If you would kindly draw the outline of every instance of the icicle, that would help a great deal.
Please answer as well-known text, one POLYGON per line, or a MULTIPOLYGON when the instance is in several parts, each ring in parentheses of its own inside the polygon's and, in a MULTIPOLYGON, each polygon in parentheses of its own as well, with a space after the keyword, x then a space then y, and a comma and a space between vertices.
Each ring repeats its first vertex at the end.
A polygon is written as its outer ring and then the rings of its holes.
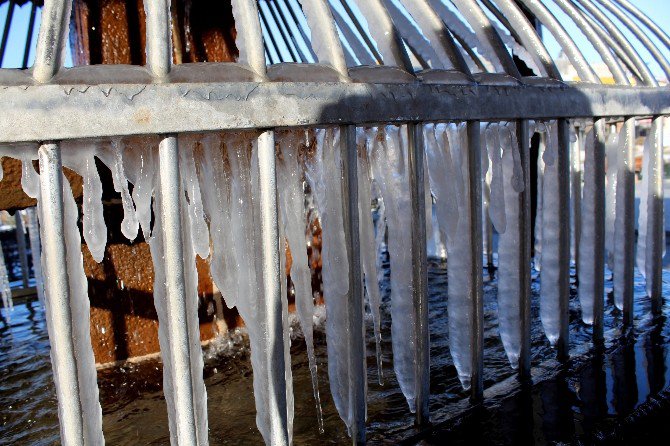
POLYGON ((543 216, 544 176, 544 172, 545 166, 543 158, 547 143, 547 127, 543 122, 536 124, 536 131, 541 135, 538 150, 537 170, 536 215, 534 230, 534 249, 533 264, 536 271, 541 271, 542 259, 542 238, 543 216))
POLYGON ((232 309, 237 303, 238 268, 234 250, 234 239, 236 235, 232 229, 231 216, 231 175, 228 154, 219 135, 215 134, 208 134, 201 139, 203 151, 197 153, 198 157, 197 163, 204 210, 210 225, 210 235, 212 242, 210 260, 210 269, 213 280, 221 291, 227 306, 232 309))
POLYGON ((300 135, 291 133, 284 136, 280 141, 281 152, 277 165, 277 182, 281 220, 282 238, 286 238, 291 252, 292 261, 291 268, 291 279, 294 285, 296 310, 305 339, 317 413, 317 420, 320 432, 324 431, 313 338, 314 300, 311 285, 311 273, 307 257, 305 232, 306 226, 305 200, 303 184, 303 171, 299 161, 299 149, 301 141, 300 135))
POLYGON ((380 327, 381 317, 380 313, 381 299, 378 278, 380 273, 377 269, 374 227, 371 210, 372 199, 371 194, 371 180, 368 156, 368 144, 372 144, 372 140, 368 140, 363 129, 359 129, 358 156, 358 188, 359 210, 359 233, 361 249, 361 262, 363 270, 365 285, 365 289, 373 321, 373 327, 376 349, 376 355, 379 385, 383 384, 383 367, 381 349, 381 332, 380 327))
POLYGON ((33 263, 34 276, 39 302, 44 306, 45 302, 44 297, 44 289, 41 262, 41 246, 39 230, 39 222, 36 207, 26 209, 27 221, 27 226, 33 263))
POLYGON ((180 170, 182 182, 187 195, 187 208, 192 230, 191 232, 192 242, 196 253, 200 258, 205 259, 209 256, 209 250, 210 246, 209 233, 205 220, 201 195, 201 191, 194 159, 196 147, 201 143, 196 139, 189 135, 184 135, 179 138, 180 156, 180 170))
POLYGON ((644 145, 643 162, 641 174, 642 178, 640 185, 640 200, 638 224, 638 243, 636 257, 636 264, 640 272, 646 280, 646 290, 648 295, 652 294, 650 278, 653 274, 653 243, 661 243, 663 256, 665 255, 665 230, 661 241, 654 241, 649 238, 654 210, 653 206, 659 206, 660 201, 657 190, 657 185, 662 183, 663 166, 658 164, 655 151, 660 149, 654 146, 659 142, 654 138, 658 131, 658 119, 653 121, 644 145))
POLYGON ((624 304, 624 291, 626 287, 624 272, 626 261, 626 241, 624 237, 626 222, 627 218, 634 218, 634 215, 627 215, 625 212, 625 200, 618 198, 626 195, 624 188, 628 184, 624 180, 625 176, 634 171, 634 166, 628 166, 626 154, 628 142, 635 136, 627 132, 628 126, 624 124, 621 129, 618 139, 617 160, 617 171, 616 196, 614 222, 614 233, 613 238, 614 244, 613 263, 614 301, 616 306, 619 310, 623 310, 624 304))
POLYGON ((109 146, 101 146, 97 153, 102 162, 111 170, 114 188, 116 192, 121 194, 124 216, 121 226, 121 230, 124 236, 132 241, 136 238, 139 227, 139 224, 132 198, 129 193, 128 182, 124 167, 124 159, 126 148, 125 143, 119 138, 114 138, 109 146))
POLYGON ((5 311, 5 317, 10 320, 10 313, 13 309, 13 302, 12 293, 8 277, 8 274, 4 257, 4 253, 0 244, 0 293, 2 296, 3 307, 5 311))
POLYGON ((514 225, 518 225, 519 219, 519 195, 525 186, 521 177, 521 185, 517 184, 515 173, 520 167, 519 146, 516 136, 516 130, 513 124, 500 125, 496 130, 501 134, 496 140, 502 143, 502 167, 504 203, 504 208, 507 224, 507 230, 499 235, 498 250, 498 317, 501 338, 512 368, 517 369, 521 348, 521 326, 519 300, 522 285, 519 274, 518 263, 522 241, 518 239, 519 234, 514 225))
POLYGON ((154 191, 154 172, 155 168, 154 153, 157 142, 145 137, 132 147, 125 148, 124 157, 124 167, 130 181, 134 186, 132 196, 136 211, 136 215, 140 226, 141 226, 144 238, 148 240, 151 234, 151 210, 152 198, 154 191))
POLYGON ((585 137, 584 182, 582 208, 583 223, 580 240, 579 264, 579 288, 578 292, 583 322, 590 325, 594 323, 594 306, 596 299, 603 299, 603 296, 595 296, 593 292, 596 278, 594 268, 586 265, 593 265, 594 260, 596 229, 593 223, 597 210, 593 206, 595 200, 591 198, 596 194, 594 177, 596 169, 603 168, 595 164, 594 144, 595 140, 594 130, 592 128, 585 137))
POLYGON ((491 184, 490 205, 489 212, 491 220, 498 233, 504 233, 506 229, 505 197, 503 183, 503 167, 499 124, 488 124, 486 132, 486 143, 488 150, 488 154, 491 160, 492 177, 491 184))
POLYGON ((466 139, 466 128, 464 124, 436 125, 436 140, 428 135, 426 147, 431 187, 436 197, 436 208, 442 230, 447 242, 449 318, 449 340, 450 350, 463 387, 469 390, 471 383, 471 369, 470 334, 472 330, 471 300, 473 291, 469 285, 469 278, 472 262, 469 237, 470 225, 467 209, 469 202, 469 192, 464 186, 468 181, 468 153, 466 139))
POLYGON ((328 365, 331 393, 339 414, 349 429, 354 421, 352 417, 349 389, 349 381, 356 378, 349 375, 349 335, 347 330, 349 307, 347 291, 349 287, 349 268, 342 217, 343 204, 341 193, 341 157, 339 129, 317 130, 316 153, 306 162, 306 174, 321 219, 322 235, 322 258, 323 262, 322 273, 324 298, 326 303, 326 329, 328 356, 328 365))
POLYGON ((618 174, 617 176, 618 165, 619 137, 614 126, 612 126, 607 137, 605 146, 607 163, 606 176, 606 206, 605 229, 605 238, 606 256, 607 264, 610 270, 614 270, 614 225, 616 209, 616 195, 618 174))
POLYGON ((559 305, 560 297, 558 292, 559 270, 559 227, 565 223, 558 220, 560 201, 558 195, 558 173, 556 160, 558 153, 558 130, 556 122, 552 122, 548 127, 546 147, 543 157, 545 165, 544 173, 543 196, 542 239, 542 257, 540 307, 540 315, 545 333, 552 346, 559 340, 559 305))
POLYGON ((391 271, 391 302, 393 362, 395 372, 401 389, 406 397, 411 412, 415 412, 415 400, 416 386, 414 370, 414 327, 416 323, 414 317, 412 293, 412 258, 411 241, 407 236, 411 231, 411 205, 409 197, 409 184, 407 152, 406 127, 387 126, 378 136, 373 143, 369 157, 373 175, 379 186, 385 205, 385 214, 388 231, 388 247, 391 271))

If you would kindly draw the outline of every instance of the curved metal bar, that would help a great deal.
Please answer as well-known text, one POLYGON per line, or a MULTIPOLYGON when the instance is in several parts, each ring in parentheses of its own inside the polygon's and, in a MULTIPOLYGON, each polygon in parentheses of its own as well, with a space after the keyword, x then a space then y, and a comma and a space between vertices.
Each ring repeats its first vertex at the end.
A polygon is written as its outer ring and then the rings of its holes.
POLYGON ((581 10, 583 16, 591 25, 593 29, 598 35, 614 52, 626 68, 635 79, 638 84, 645 84, 635 64, 627 54, 619 43, 604 29, 602 25, 597 22, 593 17, 581 10))
POLYGON ((588 62, 579 48, 560 22, 554 15, 541 1, 535 0, 521 0, 521 3, 527 8, 547 27, 559 44, 583 81, 599 83, 600 81, 592 66, 588 62))
POLYGON ((613 14, 631 31, 647 50, 651 53, 655 60, 661 67, 667 79, 670 80, 670 63, 646 34, 642 31, 638 25, 614 4, 609 0, 597 0, 613 14))
POLYGON ((266 69, 266 62, 264 50, 264 42, 259 18, 257 2, 254 0, 232 0, 231 4, 233 14, 238 31, 235 40, 239 53, 238 63, 247 65, 260 75, 265 77, 266 69))
POLYGON ((349 4, 347 0, 340 0, 339 2, 345 10, 351 21, 365 43, 367 48, 373 56, 377 64, 383 64, 382 56, 381 55, 375 46, 374 42, 370 38, 370 37, 360 22, 359 18, 354 12, 349 4))
POLYGON ((506 47, 501 37, 490 21, 488 17, 475 0, 452 0, 462 14, 470 23, 482 44, 487 46, 507 74, 518 79, 521 77, 518 69, 506 47))
POLYGON ((339 72, 340 76, 344 79, 349 79, 348 69, 342 44, 340 40, 335 21, 328 0, 314 0, 301 3, 308 24, 312 32, 311 39, 312 47, 320 63, 324 63, 330 65, 339 72))
POLYGON ((64 62, 64 53, 65 43, 68 36, 69 26, 72 4, 72 0, 54 0, 45 2, 41 17, 41 23, 38 36, 35 60, 33 68, 33 77, 37 82, 44 83, 48 82, 62 67, 64 62))
POLYGON ((400 0, 403 5, 416 21, 420 27, 423 33, 429 41, 434 42, 433 47, 446 68, 454 68, 470 75, 470 71, 460 50, 456 45, 449 31, 439 16, 428 3, 426 0, 400 0))
MULTIPOLYGON (((658 86, 658 82, 654 77, 649 68, 643 61, 640 56, 623 34, 607 15, 597 8, 591 0, 575 0, 579 3, 601 24, 621 48, 624 52, 633 62, 637 70, 641 76, 645 84, 649 86, 658 86)), ((596 25, 592 23, 593 29, 598 29, 596 25)))
POLYGON ((510 0, 498 0, 498 4, 507 19, 509 26, 511 26, 510 31, 514 29, 520 43, 528 49, 532 49, 531 54, 535 57, 537 65, 544 68, 547 75, 555 79, 562 80, 561 74, 558 69, 537 32, 526 16, 514 2, 510 0))
POLYGON ((170 1, 168 0, 144 0, 144 8, 146 12, 146 58, 148 67, 154 76, 158 79, 164 78, 170 73, 172 62, 170 1))
POLYGON ((658 37, 667 48, 670 49, 670 37, 650 18, 627 0, 615 0, 616 4, 634 16, 658 37))
POLYGON ((372 66, 376 64, 376 61, 373 55, 369 50, 364 43, 356 34, 353 27, 349 24, 341 12, 336 9, 331 7, 331 11, 340 31, 342 34, 342 40, 346 41, 351 49, 352 49, 353 55, 358 61, 362 65, 372 66))
POLYGON ((400 67, 413 74, 413 68, 400 34, 387 10, 383 4, 383 0, 354 0, 361 12, 368 22, 371 36, 378 46, 382 61, 384 65, 400 67))
POLYGON ((607 66, 616 82, 623 85, 630 85, 630 82, 626 76, 621 66, 608 47, 601 41, 589 22, 585 19, 577 8, 568 0, 554 0, 557 5, 571 18, 584 34, 600 55, 607 66))

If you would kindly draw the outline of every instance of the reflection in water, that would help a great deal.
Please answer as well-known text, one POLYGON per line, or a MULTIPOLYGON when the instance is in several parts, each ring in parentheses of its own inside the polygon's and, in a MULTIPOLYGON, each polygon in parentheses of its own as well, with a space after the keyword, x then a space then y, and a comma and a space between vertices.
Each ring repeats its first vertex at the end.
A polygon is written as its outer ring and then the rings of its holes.
MULTIPOLYGON (((621 321, 620 313, 607 302, 605 324, 612 344, 574 360, 554 376, 544 375, 531 387, 520 388, 507 361, 497 330, 496 279, 485 272, 485 382, 487 387, 506 381, 508 390, 488 399, 484 406, 464 411, 467 394, 461 389, 448 349, 446 282, 446 263, 431 260, 429 274, 431 349, 431 411, 438 424, 429 432, 418 433, 412 426, 413 420, 393 374, 390 335, 388 264, 387 260, 382 322, 384 373, 384 385, 377 384, 374 337, 368 336, 368 373, 369 385, 368 436, 371 444, 394 444, 402 440, 407 444, 506 444, 597 443, 604 439, 630 442, 642 435, 639 428, 622 429, 622 419, 643 406, 645 420, 660 414, 670 417, 670 404, 653 403, 652 410, 645 406, 661 392, 670 393, 670 358, 668 351, 670 305, 664 306, 664 316, 653 322, 649 316, 649 301, 639 293, 636 297, 636 329, 625 338, 615 340, 615 332, 621 321)), ((11 319, 0 323, 0 444, 50 444, 58 441, 58 423, 43 308, 36 302, 16 306, 11 319)), ((166 409, 162 394, 161 363, 153 361, 99 372, 99 379, 107 444, 168 444, 166 409)), ((262 441, 255 427, 255 411, 252 395, 252 376, 247 346, 239 335, 232 344, 222 341, 206 351, 205 381, 207 386, 211 444, 256 444, 262 441)), ((323 394, 325 434, 318 433, 307 358, 302 340, 298 338, 291 343, 296 410, 294 444, 350 444, 344 428, 327 391, 323 394)), ((532 308, 534 322, 532 328, 533 365, 537 366, 553 358, 555 354, 545 339, 538 318, 538 284, 534 282, 532 308)), ((581 324, 575 298, 571 302, 571 348, 590 343, 590 329, 581 324)), ((315 332, 315 339, 320 385, 327 389, 325 336, 322 327, 315 332)), ((643 428, 645 434, 666 428, 666 423, 650 423, 643 428)), ((643 290, 637 277, 636 292, 643 290)), ((670 297, 670 289, 665 284, 664 294, 670 297)), ((556 372, 556 367, 547 367, 550 373, 556 372)))

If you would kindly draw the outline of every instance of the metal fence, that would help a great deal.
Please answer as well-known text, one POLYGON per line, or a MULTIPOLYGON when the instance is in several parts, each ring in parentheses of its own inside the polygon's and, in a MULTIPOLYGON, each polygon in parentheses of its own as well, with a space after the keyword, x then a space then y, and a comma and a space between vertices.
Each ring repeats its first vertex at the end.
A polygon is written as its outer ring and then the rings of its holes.
MULTIPOLYGON (((557 157, 559 221, 569 221, 571 119, 593 119, 592 169, 584 172, 584 199, 594 214, 581 216, 585 225, 593 230, 592 246, 593 261, 583 266, 590 269, 592 294, 603 296, 604 275, 605 122, 619 120, 632 136, 637 118, 670 116, 670 89, 659 86, 656 78, 612 17, 621 21, 670 77, 670 67, 648 33, 670 47, 670 37, 626 0, 555 0, 555 4, 579 27, 614 77, 615 85, 602 85, 597 73, 555 15, 540 0, 453 0, 458 16, 440 0, 365 0, 341 3, 348 17, 326 0, 304 0, 301 11, 293 1, 232 0, 240 55, 238 63, 172 66, 169 0, 145 0, 147 67, 93 66, 63 69, 63 50, 69 27, 71 0, 45 1, 34 65, 31 70, 0 70, 0 141, 9 157, 14 150, 39 143, 42 236, 53 362, 60 366, 56 379, 60 408, 61 435, 64 444, 84 444, 83 419, 72 334, 71 291, 67 268, 60 144, 62 140, 160 134, 160 211, 163 221, 171 355, 163 361, 171 361, 178 445, 198 443, 191 378, 199 373, 189 361, 183 261, 178 133, 230 130, 263 129, 257 141, 260 182, 263 280, 268 308, 265 322, 277 339, 282 338, 281 279, 275 182, 275 128, 341 126, 345 230, 350 269, 351 327, 361 327, 362 292, 358 232, 356 127, 384 123, 407 123, 412 207, 413 293, 417 321, 428 320, 423 128, 427 122, 466 121, 469 150, 469 205, 471 264, 472 363, 472 401, 483 399, 482 255, 483 250, 480 122, 484 121, 515 121, 524 178, 530 178, 530 121, 557 120, 559 136, 557 157), (554 36, 579 74, 580 82, 564 82, 536 29, 538 21, 554 36), (526 50, 539 72, 533 77, 522 76, 511 54, 526 50), (281 33, 286 48, 278 49, 274 39, 281 33), (300 24, 299 13, 311 30, 311 38, 300 24), (300 63, 276 64, 289 59, 300 63)), ((530 187, 518 196, 519 219, 508 223, 508 230, 515 231, 522 248, 514 266, 520 279, 519 305, 523 336, 519 370, 521 378, 530 378, 530 272, 531 256, 530 187)), ((626 245, 619 259, 624 286, 624 324, 632 325, 635 223, 633 167, 624 178, 622 201, 626 245)), ((660 311, 664 221, 662 180, 658 180, 650 206, 651 290, 654 312, 660 311)), ((568 225, 558 228, 559 357, 568 358, 568 309, 570 262, 570 230, 568 225)), ((428 387, 429 335, 426 322, 416 332, 417 423, 428 421, 428 387)), ((276 380, 267 383, 273 391, 272 444, 288 444, 285 383, 276 380)), ((349 390, 353 406, 352 440, 365 441, 365 387, 360 379, 349 390)), ((351 363, 361 367, 349 373, 365 376, 363 330, 352 329, 351 363)), ((279 342, 267 357, 272 377, 283 376, 283 346, 279 342)), ((603 299, 596 299, 593 333, 596 341, 603 340, 603 299)), ((652 156, 662 160, 659 125, 654 127, 652 156)), ((626 148, 627 165, 633 166, 633 137, 628 138, 626 148)))

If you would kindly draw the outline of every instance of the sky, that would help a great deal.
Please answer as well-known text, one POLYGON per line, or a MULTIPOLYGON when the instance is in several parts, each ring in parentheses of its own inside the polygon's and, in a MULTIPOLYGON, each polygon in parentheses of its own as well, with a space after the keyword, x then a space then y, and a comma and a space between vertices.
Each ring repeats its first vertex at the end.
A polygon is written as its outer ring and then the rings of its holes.
MULTIPOLYGON (((8 68, 16 68, 21 66, 25 44, 26 31, 30 13, 30 6, 27 4, 22 7, 15 7, 13 23, 9 36, 7 49, 2 66, 8 68)), ((587 59, 595 63, 601 62, 601 58, 575 25, 571 21, 555 4, 552 0, 547 0, 546 4, 554 13, 585 54, 587 59)), ((670 34, 670 0, 629 0, 653 19, 660 27, 670 34)), ((650 66, 653 72, 660 77, 662 73, 659 66, 652 61, 652 57, 624 26, 619 27, 632 42, 644 60, 652 62, 650 66)), ((560 52, 560 46, 545 28, 543 35, 546 45, 552 57, 557 58, 560 52)), ((8 5, 6 1, 0 8, 0 30, 4 29, 8 5)), ((36 27, 33 38, 29 63, 30 67, 34 58, 34 49, 40 17, 38 12, 36 27)), ((670 59, 670 50, 664 47, 654 36, 650 36, 661 50, 669 61, 670 59)), ((70 51, 66 51, 66 66, 71 66, 72 62, 70 51)), ((343 12, 341 7, 336 0, 334 6, 343 12)), ((279 0, 295 4, 297 0, 279 0)), ((282 52, 287 52, 287 48, 280 48, 282 52)), ((303 52, 308 53, 306 49, 302 48, 303 52)))

